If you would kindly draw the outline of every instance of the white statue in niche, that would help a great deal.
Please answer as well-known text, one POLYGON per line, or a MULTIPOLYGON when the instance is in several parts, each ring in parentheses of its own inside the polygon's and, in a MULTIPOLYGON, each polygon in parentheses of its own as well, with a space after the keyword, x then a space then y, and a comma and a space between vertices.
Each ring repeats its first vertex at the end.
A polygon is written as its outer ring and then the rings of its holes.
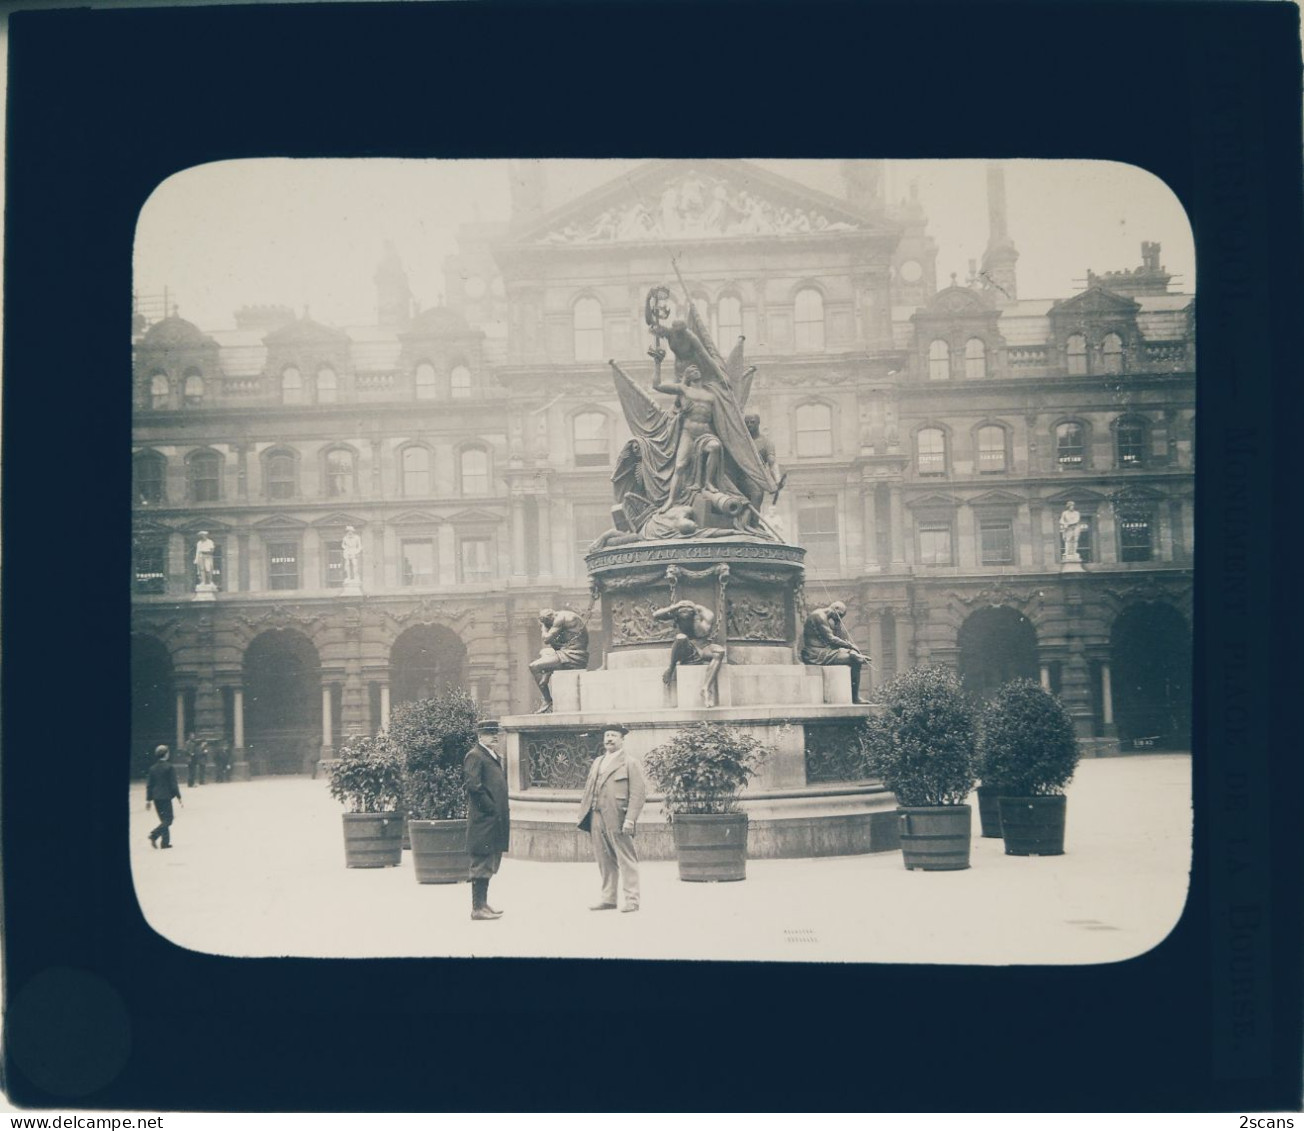
POLYGON ((1087 526, 1076 508, 1073 500, 1068 500, 1059 518, 1059 528, 1063 546, 1062 562, 1081 562, 1078 548, 1080 536, 1087 526))
POLYGON ((202 587, 213 587, 215 574, 215 555, 216 547, 207 530, 200 530, 198 534, 193 561, 196 571, 197 586, 202 587))
POLYGON ((350 525, 346 529, 341 545, 344 570, 344 578, 345 584, 360 584, 360 558, 363 550, 362 539, 356 532, 354 527, 350 525))

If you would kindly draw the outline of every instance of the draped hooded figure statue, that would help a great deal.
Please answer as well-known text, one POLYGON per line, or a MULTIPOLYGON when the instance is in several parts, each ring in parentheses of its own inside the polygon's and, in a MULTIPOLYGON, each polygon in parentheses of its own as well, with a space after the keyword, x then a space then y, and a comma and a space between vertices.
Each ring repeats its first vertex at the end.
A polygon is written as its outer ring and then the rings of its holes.
POLYGON ((733 520, 738 530, 766 536, 756 524, 765 495, 779 489, 773 473, 759 453, 742 414, 755 368, 743 369, 743 341, 741 336, 728 361, 722 359, 690 298, 687 319, 664 327, 660 317, 666 310, 656 298, 667 293, 660 287, 648 297, 648 324, 658 344, 648 351, 656 367, 652 389, 676 397, 673 411, 664 410, 612 360, 616 390, 633 437, 619 455, 612 483, 633 531, 640 531, 651 516, 681 505, 698 506, 704 501, 717 513, 733 520), (675 356, 675 380, 662 380, 663 339, 675 356))

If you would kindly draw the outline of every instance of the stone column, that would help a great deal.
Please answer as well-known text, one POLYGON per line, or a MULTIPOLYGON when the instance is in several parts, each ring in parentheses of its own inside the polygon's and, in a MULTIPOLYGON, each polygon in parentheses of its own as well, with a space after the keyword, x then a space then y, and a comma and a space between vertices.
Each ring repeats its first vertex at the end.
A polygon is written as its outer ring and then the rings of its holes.
POLYGON ((538 521, 539 561, 539 580, 551 580, 553 572, 552 563, 550 497, 546 491, 535 496, 538 521))
POLYGON ((233 690, 233 723, 234 741, 232 775, 232 780, 245 781, 251 779, 250 767, 245 746, 244 713, 244 688, 236 686, 233 690))
POLYGON ((187 722, 186 715, 184 690, 178 689, 175 694, 176 720, 176 740, 175 749, 179 751, 183 748, 185 744, 187 722))
POLYGON ((1172 560, 1177 561, 1183 561, 1188 559, 1190 555, 1189 545, 1184 527, 1183 502, 1177 498, 1169 501, 1169 518, 1171 530, 1172 560))
POLYGON ((877 553, 877 517, 875 482, 870 479, 864 479, 861 486, 862 494, 864 537, 864 565, 868 572, 879 572, 881 568, 877 553))
POLYGON ((883 650, 883 629, 882 620, 877 610, 870 612, 868 620, 869 654, 873 664, 865 670, 862 676, 862 683, 867 683, 868 687, 862 687, 862 693, 875 690, 884 681, 881 669, 883 650))
POLYGON ((968 571, 977 570, 978 558, 976 542, 976 518, 973 509, 967 505, 958 508, 956 519, 956 542, 954 559, 961 568, 968 571))
POLYGON ((1157 540, 1157 548, 1156 559, 1164 561, 1171 561, 1174 557, 1174 535, 1170 507, 1159 504, 1156 508, 1157 540))
POLYGON ((323 683, 321 688, 322 698, 322 754, 323 758, 327 757, 327 753, 333 746, 332 721, 332 707, 331 684, 323 683))
POLYGON ((1097 563, 1114 563, 1118 562, 1117 543, 1117 535, 1113 508, 1106 504, 1099 507, 1096 513, 1097 526, 1093 533, 1098 535, 1092 542, 1092 551, 1097 563))
POLYGON ((913 638, 913 623, 909 609, 894 609, 896 647, 897 673, 903 672, 911 668, 911 646, 913 638))
POLYGON ((450 524, 444 523, 438 529, 438 573, 440 584, 449 585, 456 583, 458 576, 456 549, 456 532, 450 524))
POLYGON ((249 545, 250 547, 249 535, 245 533, 239 533, 236 538, 236 542, 238 549, 238 587, 240 591, 249 591, 251 587, 251 567, 249 545))
POLYGON ((1028 505, 1028 510, 1031 528, 1031 537, 1030 564, 1033 568, 1040 569, 1044 567, 1045 563, 1046 536, 1044 519, 1045 513, 1045 508, 1040 500, 1031 500, 1028 505))
POLYGON ((237 482, 237 499, 242 502, 247 502, 249 497, 248 478, 248 445, 240 444, 236 448, 237 482))
POLYGON ((1042 688, 1048 692, 1052 691, 1051 684, 1050 666, 1044 663, 1040 665, 1040 683, 1042 688))
POLYGON ((904 566, 904 543, 902 493, 902 488, 900 484, 893 484, 890 488, 889 499, 890 515, 891 563, 893 567, 904 566))
POLYGON ((513 578, 524 578, 526 574, 526 550, 524 498, 521 494, 514 492, 511 501, 512 537, 512 561, 511 574, 513 578))
POLYGON ((1114 723, 1114 718, 1112 698, 1112 691, 1111 672, 1109 663, 1102 662, 1100 667, 1101 677, 1102 715, 1103 724, 1107 727, 1112 727, 1114 723))
POLYGON ((381 697, 380 710, 381 714, 380 723, 380 730, 382 733, 388 730, 390 715, 390 688, 388 683, 382 683, 380 691, 381 697))

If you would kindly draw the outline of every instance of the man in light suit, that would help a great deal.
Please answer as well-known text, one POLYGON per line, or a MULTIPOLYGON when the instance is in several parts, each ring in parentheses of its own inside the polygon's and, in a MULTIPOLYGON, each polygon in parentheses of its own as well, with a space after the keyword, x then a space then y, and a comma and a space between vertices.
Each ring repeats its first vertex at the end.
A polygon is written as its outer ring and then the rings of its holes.
POLYGON ((508 788, 503 758, 498 749, 500 727, 496 721, 481 721, 476 727, 477 741, 465 755, 463 766, 468 803, 468 821, 467 844, 471 860, 472 920, 496 920, 503 914, 489 905, 487 897, 490 879, 498 871, 502 853, 508 849, 510 828, 508 788))
POLYGON ((622 724, 608 724, 603 731, 603 754, 594 760, 589 772, 580 806, 579 828, 590 833, 594 853, 602 881, 602 898, 591 910, 608 910, 617 908, 617 882, 619 877, 625 898, 623 912, 637 912, 640 898, 637 854, 634 841, 635 827, 647 795, 646 780, 641 764, 624 751, 624 738, 629 730, 622 724))

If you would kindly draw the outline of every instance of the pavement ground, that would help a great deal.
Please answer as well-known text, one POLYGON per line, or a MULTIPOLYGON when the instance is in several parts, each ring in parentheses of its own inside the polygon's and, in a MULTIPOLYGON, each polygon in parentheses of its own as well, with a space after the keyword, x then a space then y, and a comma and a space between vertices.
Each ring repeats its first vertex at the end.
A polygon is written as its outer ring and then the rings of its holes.
POLYGON ((907 871, 899 851, 845 857, 749 861, 745 882, 681 883, 674 861, 642 864, 642 909, 636 914, 589 911, 600 890, 595 864, 537 862, 506 857, 490 888, 490 902, 506 914, 498 921, 470 921, 470 886, 416 884, 409 851, 398 868, 346 869, 339 807, 322 779, 279 777, 185 789, 173 828, 173 850, 152 850, 146 835, 157 819, 144 806, 143 784, 131 787, 131 860, 138 901, 152 929, 178 945, 201 952, 240 956, 357 957, 481 956, 810 961, 1013 965, 1104 963, 1135 957, 1159 944, 1177 922, 1186 900, 1191 859, 1191 762, 1188 754, 1164 754, 1083 760, 1068 791, 1065 855, 1039 858, 1005 856, 1002 840, 981 838, 974 795, 971 869, 955 872, 907 871))

